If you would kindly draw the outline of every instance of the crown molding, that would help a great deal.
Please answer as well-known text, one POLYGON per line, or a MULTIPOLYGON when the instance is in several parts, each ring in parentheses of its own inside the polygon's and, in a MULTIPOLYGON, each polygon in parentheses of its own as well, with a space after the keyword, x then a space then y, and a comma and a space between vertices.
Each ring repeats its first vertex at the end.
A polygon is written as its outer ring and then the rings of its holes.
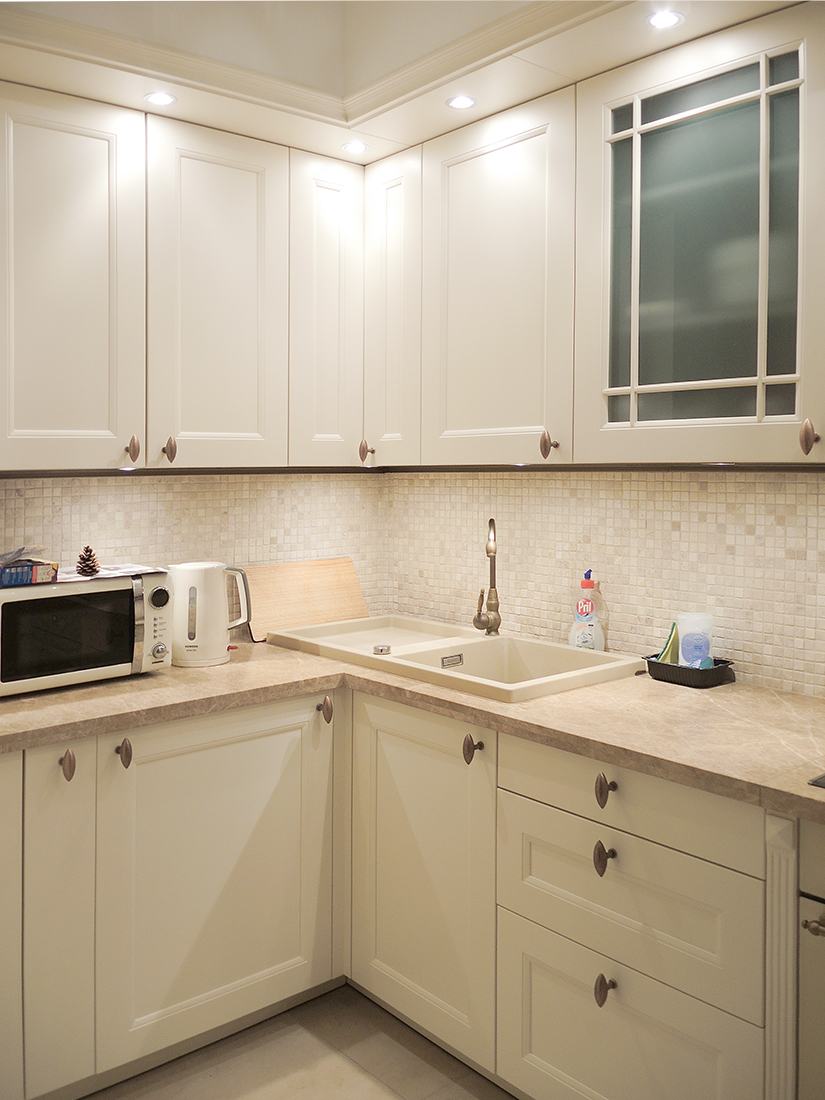
POLYGON ((405 102, 430 89, 560 33, 570 28, 597 18, 612 10, 628 6, 633 0, 550 0, 532 4, 481 28, 423 57, 346 97, 343 101, 347 120, 350 125, 358 125, 390 108, 405 102))
POLYGON ((571 27, 628 4, 632 0, 549 0, 529 5, 440 48, 348 96, 340 97, 252 70, 50 16, 0 8, 0 42, 36 50, 202 90, 344 127, 354 126, 429 89, 571 27))
POLYGON ((251 70, 185 52, 148 43, 143 40, 98 30, 53 17, 5 10, 0 5, 0 42, 20 46, 117 69, 206 91, 217 92, 257 105, 276 108, 322 121, 347 126, 347 120, 342 98, 251 70))

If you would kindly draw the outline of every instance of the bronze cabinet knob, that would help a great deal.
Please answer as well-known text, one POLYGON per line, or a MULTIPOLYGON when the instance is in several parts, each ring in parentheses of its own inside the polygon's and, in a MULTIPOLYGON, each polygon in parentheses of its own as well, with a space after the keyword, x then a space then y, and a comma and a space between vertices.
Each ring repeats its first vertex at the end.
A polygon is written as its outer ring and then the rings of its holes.
POLYGON ((484 749, 484 744, 482 741, 474 742, 471 734, 467 733, 462 745, 462 753, 465 761, 469 766, 472 762, 476 751, 480 751, 484 749))
POLYGON ((614 979, 607 980, 604 974, 600 973, 595 981, 594 990, 594 995, 598 1008, 603 1007, 607 999, 608 993, 612 990, 617 988, 617 983, 614 979))
POLYGON ((607 869, 608 861, 617 857, 617 853, 615 848, 606 849, 600 839, 596 843, 593 853, 593 862, 597 873, 600 877, 604 876, 607 869))
POLYGON ((595 785, 595 794, 596 800, 600 808, 605 809, 610 792, 615 792, 618 788, 616 781, 608 781, 604 772, 599 772, 596 778, 595 785))
POLYGON ((321 713, 326 723, 329 724, 333 721, 334 709, 331 698, 327 695, 324 699, 322 703, 317 704, 316 710, 321 713))
POLYGON ((64 778, 70 782, 76 772, 76 758, 73 750, 69 748, 58 762, 61 767, 64 778))
POLYGON ((133 755, 133 751, 131 743, 125 736, 120 745, 115 748, 115 753, 119 755, 122 764, 125 769, 128 769, 132 761, 133 755))

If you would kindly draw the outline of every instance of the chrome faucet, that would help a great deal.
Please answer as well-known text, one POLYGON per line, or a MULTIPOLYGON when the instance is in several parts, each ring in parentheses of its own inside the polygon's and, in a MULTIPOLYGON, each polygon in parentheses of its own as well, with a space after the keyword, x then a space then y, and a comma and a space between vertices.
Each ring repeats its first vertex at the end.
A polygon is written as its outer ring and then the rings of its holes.
POLYGON ((489 519, 488 534, 486 545, 486 553, 490 562, 490 577, 489 590, 487 596, 487 611, 483 612, 485 591, 482 587, 479 597, 477 612, 473 619, 473 625, 480 630, 485 630, 488 636, 498 635, 501 622, 501 617, 499 613, 499 601, 496 586, 495 558, 496 554, 496 534, 495 519, 489 519))

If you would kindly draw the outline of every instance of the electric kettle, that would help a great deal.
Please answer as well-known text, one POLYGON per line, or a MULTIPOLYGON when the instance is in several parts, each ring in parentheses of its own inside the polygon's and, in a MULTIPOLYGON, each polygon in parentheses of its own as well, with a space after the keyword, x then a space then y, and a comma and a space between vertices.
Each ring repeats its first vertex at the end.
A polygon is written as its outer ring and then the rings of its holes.
POLYGON ((227 567, 224 563, 203 561, 169 565, 168 570, 174 601, 172 619, 172 665, 187 667, 200 667, 225 663, 229 660, 229 629, 250 622, 250 600, 246 576, 242 569, 227 567), (230 622, 226 576, 233 577, 237 590, 241 611, 240 617, 230 622))

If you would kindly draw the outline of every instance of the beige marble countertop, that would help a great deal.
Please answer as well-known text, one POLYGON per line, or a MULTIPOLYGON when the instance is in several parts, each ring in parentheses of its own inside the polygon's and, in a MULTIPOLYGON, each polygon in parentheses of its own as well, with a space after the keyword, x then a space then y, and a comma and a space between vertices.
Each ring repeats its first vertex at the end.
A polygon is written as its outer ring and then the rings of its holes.
POLYGON ((595 759, 763 806, 768 810, 825 822, 825 789, 810 787, 807 781, 825 771, 825 700, 733 683, 702 691, 656 681, 645 675, 577 689, 517 704, 501 703, 324 658, 265 644, 240 643, 228 664, 202 669, 171 669, 158 673, 0 699, 0 753, 120 730, 127 732, 155 722, 332 690, 342 686, 574 752, 595 759))

